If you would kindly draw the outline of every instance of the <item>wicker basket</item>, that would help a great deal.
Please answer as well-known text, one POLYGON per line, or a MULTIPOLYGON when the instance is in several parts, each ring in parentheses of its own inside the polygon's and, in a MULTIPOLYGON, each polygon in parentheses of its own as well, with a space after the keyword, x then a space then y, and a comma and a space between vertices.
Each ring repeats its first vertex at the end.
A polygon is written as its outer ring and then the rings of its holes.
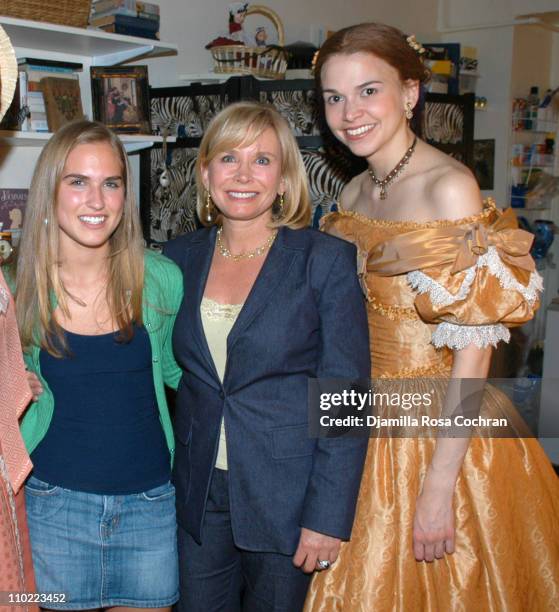
POLYGON ((0 15, 36 21, 53 23, 83 28, 87 28, 90 11, 91 0, 0 0, 0 15))
POLYGON ((287 67, 288 52, 283 49, 284 41, 284 28, 279 16, 272 10, 266 7, 258 5, 249 6, 247 14, 260 14, 271 20, 277 31, 279 48, 261 47, 248 47, 244 45, 227 45, 215 46, 210 49, 214 60, 214 72, 228 74, 235 73, 248 74, 265 78, 278 79, 284 78, 287 67))

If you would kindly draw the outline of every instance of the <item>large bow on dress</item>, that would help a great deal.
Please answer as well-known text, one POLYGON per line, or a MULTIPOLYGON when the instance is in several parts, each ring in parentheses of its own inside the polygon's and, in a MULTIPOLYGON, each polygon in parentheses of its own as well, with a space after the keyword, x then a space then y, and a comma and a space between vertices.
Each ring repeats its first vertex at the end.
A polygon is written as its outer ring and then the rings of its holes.
POLYGON ((478 221, 468 224, 423 228, 402 233, 376 245, 369 254, 367 262, 367 270, 382 276, 391 276, 442 265, 452 265, 451 273, 454 274, 475 265, 479 258, 488 251, 489 247, 495 247, 501 259, 512 267, 517 269, 527 282, 529 273, 535 271, 535 265, 529 254, 534 236, 529 232, 519 229, 514 212, 509 208, 503 213, 494 208, 493 221, 478 221))

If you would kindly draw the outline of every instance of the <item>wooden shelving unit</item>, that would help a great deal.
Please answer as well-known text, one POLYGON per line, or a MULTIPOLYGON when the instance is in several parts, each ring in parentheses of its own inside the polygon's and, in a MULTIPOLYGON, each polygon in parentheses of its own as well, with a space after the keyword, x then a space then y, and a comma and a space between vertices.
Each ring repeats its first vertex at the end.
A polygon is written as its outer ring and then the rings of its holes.
MULTIPOLYGON (((0 16, 0 23, 10 38, 18 57, 35 57, 63 61, 83 63, 83 71, 79 75, 80 87, 84 112, 88 117, 92 117, 90 66, 111 65, 148 58, 177 55, 177 45, 148 39, 108 33, 97 29, 79 28, 0 16)), ((50 137, 50 133, 0 131, 0 146, 17 147, 42 147, 50 137)), ((132 152, 151 147, 154 143, 163 141, 161 137, 152 135, 135 135, 121 135, 128 151, 132 152)))

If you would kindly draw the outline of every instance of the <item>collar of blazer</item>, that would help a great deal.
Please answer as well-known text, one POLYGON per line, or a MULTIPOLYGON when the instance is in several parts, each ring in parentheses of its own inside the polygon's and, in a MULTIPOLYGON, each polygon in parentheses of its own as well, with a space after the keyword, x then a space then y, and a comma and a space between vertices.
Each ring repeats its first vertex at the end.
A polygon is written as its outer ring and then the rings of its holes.
MULTIPOLYGON (((248 329, 253 320, 259 315, 269 301, 273 299, 276 289, 289 275, 289 271, 298 252, 304 251, 308 240, 305 236, 306 232, 281 227, 258 276, 228 337, 227 344, 228 361, 237 341, 248 329)), ((204 335, 200 311, 200 306, 208 276, 215 246, 217 226, 198 231, 189 242, 185 256, 184 276, 185 288, 185 306, 188 310, 189 320, 195 322, 193 332, 200 349, 206 360, 215 380, 219 385, 219 379, 204 335)), ((223 384, 227 382, 227 367, 223 384)))

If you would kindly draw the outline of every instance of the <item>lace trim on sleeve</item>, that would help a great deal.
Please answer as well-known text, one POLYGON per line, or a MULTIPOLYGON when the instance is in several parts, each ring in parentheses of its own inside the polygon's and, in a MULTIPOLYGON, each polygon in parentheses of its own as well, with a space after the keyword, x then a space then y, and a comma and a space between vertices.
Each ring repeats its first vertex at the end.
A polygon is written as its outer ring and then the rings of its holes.
POLYGON ((0 287, 0 314, 5 314, 7 311, 9 303, 9 295, 7 291, 2 287, 0 287))
POLYGON ((504 265, 495 247, 490 247, 487 252, 479 258, 477 265, 480 267, 486 265, 493 276, 497 277, 502 288, 519 292, 527 301, 532 307, 538 299, 538 293, 543 292, 543 279, 537 271, 531 273, 528 285, 525 286, 514 277, 509 268, 504 265))
POLYGON ((464 279, 460 288, 456 294, 452 294, 442 285, 421 271, 412 271, 407 274, 407 280, 413 289, 417 290, 419 294, 428 293, 432 303, 436 306, 441 307, 447 306, 455 302, 463 300, 467 297, 471 286, 475 278, 476 271, 476 267, 473 266, 466 271, 464 279))
POLYGON ((508 290, 514 290, 520 293, 532 308, 537 300, 539 292, 543 291, 543 281, 537 270, 531 273, 528 285, 525 286, 516 279, 511 272, 502 262, 495 247, 489 247, 486 253, 480 256, 476 264, 467 270, 463 281, 457 293, 453 295, 442 285, 421 271, 412 271, 407 274, 407 279, 410 286, 421 294, 428 293, 433 305, 443 307, 465 299, 475 278, 477 269, 486 266, 491 274, 497 278, 502 288, 508 290))
POLYGON ((433 333, 431 341, 433 345, 437 348, 447 347, 456 350, 462 349, 474 343, 479 348, 485 348, 490 345, 495 347, 499 341, 504 341, 508 343, 510 339, 510 331, 502 324, 482 325, 476 326, 458 325, 446 322, 439 324, 433 333))

